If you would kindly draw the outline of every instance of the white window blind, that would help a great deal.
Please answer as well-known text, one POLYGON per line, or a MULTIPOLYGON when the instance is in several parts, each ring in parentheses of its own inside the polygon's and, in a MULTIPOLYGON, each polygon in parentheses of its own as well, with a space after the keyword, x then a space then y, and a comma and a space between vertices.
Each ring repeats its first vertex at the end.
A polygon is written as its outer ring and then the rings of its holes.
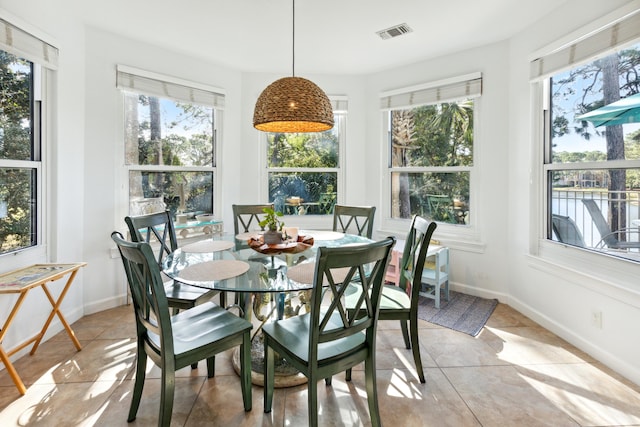
POLYGON ((332 109, 334 113, 339 112, 346 112, 348 108, 348 101, 346 97, 342 96, 334 96, 336 97, 329 96, 332 109))
POLYGON ((181 81, 173 78, 157 75, 157 74, 118 65, 117 69, 116 84, 117 88, 134 92, 171 99, 178 101, 183 101, 223 109, 225 104, 225 96, 221 91, 212 89, 193 83, 181 81))
POLYGON ((545 78, 558 72, 592 60, 597 56, 606 54, 620 46, 632 42, 640 37, 640 11, 636 10, 601 29, 545 55, 531 61, 530 66, 530 80, 537 80, 545 78))
POLYGON ((57 48, 30 34, 11 24, 4 20, 0 19, 0 48, 19 57, 39 64, 50 69, 57 69, 59 52, 57 48))
POLYGON ((411 108, 423 105, 435 104, 454 101, 460 99, 473 98, 481 96, 482 90, 482 77, 480 72, 467 75, 425 84, 423 85, 386 92, 380 95, 380 106, 382 110, 390 110, 407 108, 411 108))

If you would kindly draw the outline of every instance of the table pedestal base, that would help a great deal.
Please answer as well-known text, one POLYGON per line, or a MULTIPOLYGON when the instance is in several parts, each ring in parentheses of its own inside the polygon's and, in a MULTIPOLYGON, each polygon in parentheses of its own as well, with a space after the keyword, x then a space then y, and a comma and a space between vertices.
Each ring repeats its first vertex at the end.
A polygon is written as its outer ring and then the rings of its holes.
MULTIPOLYGON (((276 357, 275 368, 275 375, 274 384, 275 388, 286 388, 304 384, 308 381, 306 377, 288 364, 283 358, 276 357)), ((251 376, 252 380, 252 384, 259 386, 264 386, 264 346, 261 333, 252 340, 251 358, 252 356, 252 371, 251 376)), ((240 353, 239 348, 233 351, 232 361, 234 369, 239 376, 240 372, 240 353)))

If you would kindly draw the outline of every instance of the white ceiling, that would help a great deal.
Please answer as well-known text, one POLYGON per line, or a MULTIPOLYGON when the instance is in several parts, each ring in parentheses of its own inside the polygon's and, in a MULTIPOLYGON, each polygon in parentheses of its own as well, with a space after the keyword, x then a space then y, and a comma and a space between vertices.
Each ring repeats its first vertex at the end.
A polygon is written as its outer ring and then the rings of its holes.
MULTIPOLYGON (((383 70, 507 39, 562 5, 565 0, 296 0, 295 75, 314 73, 343 74, 364 74, 383 70), (406 22, 413 32, 383 41, 375 32, 406 22)), ((78 2, 87 9, 81 11, 90 25, 243 71, 292 74, 292 0, 111 0, 104 2, 78 2)))

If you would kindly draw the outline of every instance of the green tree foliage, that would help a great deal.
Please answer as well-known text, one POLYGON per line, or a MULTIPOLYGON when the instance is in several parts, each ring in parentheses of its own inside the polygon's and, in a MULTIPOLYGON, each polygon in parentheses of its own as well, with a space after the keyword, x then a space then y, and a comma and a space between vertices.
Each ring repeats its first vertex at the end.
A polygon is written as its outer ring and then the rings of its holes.
MULTIPOLYGON (((139 115, 136 119, 130 118, 129 122, 137 124, 137 140, 138 164, 143 165, 194 166, 213 166, 213 153, 214 117, 212 108, 193 104, 176 102, 152 96, 138 95, 138 107, 130 113, 139 115)), ((212 185, 210 172, 142 172, 141 187, 132 194, 141 194, 145 197, 162 197, 170 210, 174 213, 179 210, 190 211, 211 211, 213 207, 211 203, 212 185)))
MULTIPOLYGON (((393 153, 392 160, 393 167, 434 167, 471 166, 473 162, 473 99, 456 102, 422 106, 408 110, 396 110, 391 112, 393 153)), ((469 193, 469 182, 467 174, 439 172, 427 173, 417 173, 399 172, 398 177, 399 194, 397 210, 399 218, 408 218, 413 214, 423 214, 422 210, 428 209, 428 195, 447 195, 453 200, 453 196, 467 198, 469 193)), ((432 219, 450 222, 455 222, 452 212, 438 209, 440 213, 432 219)))
MULTIPOLYGON (((0 50, 0 158, 15 160, 32 160, 32 130, 31 111, 32 63, 0 50)), ((0 208, 5 216, 0 219, 0 254, 33 244, 32 226, 34 217, 32 209, 32 200, 35 196, 31 169, 4 168, 0 170, 0 208)))
MULTIPOLYGON (((267 152, 269 167, 274 168, 299 169, 306 168, 337 168, 339 161, 339 138, 332 130, 318 133, 272 133, 267 136, 268 145, 267 152)), ((270 200, 278 204, 278 208, 282 208, 286 198, 293 196, 301 197, 306 202, 319 202, 323 194, 333 191, 337 186, 337 175, 333 172, 313 172, 300 170, 269 174, 269 194, 270 200)))

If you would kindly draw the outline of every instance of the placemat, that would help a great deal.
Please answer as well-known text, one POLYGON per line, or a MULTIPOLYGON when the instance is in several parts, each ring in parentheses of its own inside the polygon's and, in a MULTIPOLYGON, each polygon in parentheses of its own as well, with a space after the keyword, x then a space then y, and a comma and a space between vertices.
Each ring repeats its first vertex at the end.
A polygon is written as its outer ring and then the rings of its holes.
MULTIPOLYGON (((288 278, 299 283, 306 283, 311 284, 313 281, 316 265, 314 261, 297 265, 288 269, 287 274, 288 278)), ((351 268, 345 267, 346 268, 334 269, 332 271, 333 278, 335 283, 342 283, 351 268)), ((329 284, 325 276, 323 285, 327 285, 329 284)))
POLYGON ((198 253, 208 253, 226 250, 230 249, 234 247, 234 243, 230 241, 218 240, 203 240, 196 242, 192 243, 182 246, 181 248, 183 252, 198 253))
POLYGON ((245 242, 249 240, 251 237, 255 237, 259 236, 264 233, 261 231, 256 231, 252 232, 239 233, 234 237, 238 240, 245 241, 245 242))
POLYGON ((214 260, 196 264, 188 267, 181 271, 179 275, 179 279, 194 281, 216 281, 223 280, 238 276, 248 271, 250 266, 247 262, 236 260, 214 260))
POLYGON ((311 236, 316 240, 325 241, 336 240, 340 239, 344 237, 344 233, 337 232, 333 231, 315 230, 303 230, 299 231, 299 235, 311 236))

